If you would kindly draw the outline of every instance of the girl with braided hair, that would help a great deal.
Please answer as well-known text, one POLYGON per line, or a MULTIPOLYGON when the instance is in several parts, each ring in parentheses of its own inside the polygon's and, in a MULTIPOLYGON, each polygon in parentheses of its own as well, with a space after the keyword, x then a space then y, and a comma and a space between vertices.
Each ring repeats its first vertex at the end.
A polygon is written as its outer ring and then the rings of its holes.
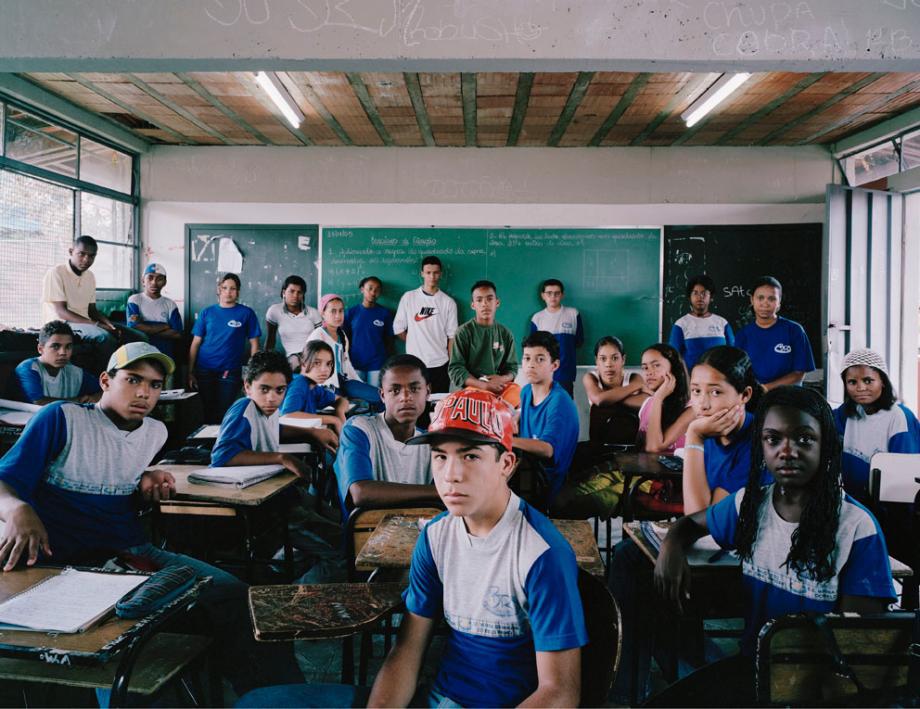
MULTIPOLYGON (((714 663, 702 671, 721 693, 719 702, 744 702, 746 697, 726 696, 724 683, 712 682, 713 677, 744 678, 753 693, 752 659, 755 639, 765 621, 784 614, 800 612, 882 612, 895 597, 885 540, 873 515, 843 492, 841 481, 841 447, 830 407, 816 391, 785 385, 766 393, 756 413, 752 435, 754 442, 746 487, 707 509, 683 518, 672 526, 662 544, 655 569, 655 586, 663 597, 679 605, 687 598, 689 574, 685 553, 695 540, 709 533, 724 549, 736 549, 741 558, 748 611, 741 655, 714 663), (765 486, 761 483, 762 470, 769 471, 773 482, 765 486)), ((694 686, 707 680, 693 674, 694 686)))

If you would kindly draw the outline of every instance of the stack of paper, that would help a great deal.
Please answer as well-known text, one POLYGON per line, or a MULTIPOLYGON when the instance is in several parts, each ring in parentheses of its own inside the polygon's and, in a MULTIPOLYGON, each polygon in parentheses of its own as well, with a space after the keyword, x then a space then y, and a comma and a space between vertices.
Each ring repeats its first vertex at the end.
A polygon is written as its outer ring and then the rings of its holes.
POLYGON ((281 425, 306 429, 313 428, 318 428, 322 426, 322 421, 318 418, 307 418, 296 416, 286 415, 280 417, 279 421, 281 425))
POLYGON ((247 466, 214 467, 197 470, 187 476, 190 483, 210 483, 235 486, 242 489, 256 484, 279 474, 284 471, 284 467, 277 465, 251 465, 247 466))

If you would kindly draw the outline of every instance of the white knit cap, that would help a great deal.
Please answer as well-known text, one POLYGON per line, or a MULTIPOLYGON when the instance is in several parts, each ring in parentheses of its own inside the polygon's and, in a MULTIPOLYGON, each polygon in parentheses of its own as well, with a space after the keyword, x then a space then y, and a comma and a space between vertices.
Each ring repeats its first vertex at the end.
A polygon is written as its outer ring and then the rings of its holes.
POLYGON ((840 371, 842 375, 849 367, 863 365, 871 367, 881 371, 887 376, 889 376, 886 362, 880 354, 870 349, 864 348, 851 351, 844 357, 840 371))

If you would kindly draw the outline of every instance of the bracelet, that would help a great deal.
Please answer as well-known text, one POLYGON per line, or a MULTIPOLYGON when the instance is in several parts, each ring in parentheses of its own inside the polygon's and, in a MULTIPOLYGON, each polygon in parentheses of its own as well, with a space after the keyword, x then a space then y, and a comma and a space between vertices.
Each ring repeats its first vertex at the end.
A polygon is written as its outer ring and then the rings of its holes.
POLYGON ((684 450, 696 450, 701 452, 705 452, 704 446, 697 444, 685 444, 684 450))

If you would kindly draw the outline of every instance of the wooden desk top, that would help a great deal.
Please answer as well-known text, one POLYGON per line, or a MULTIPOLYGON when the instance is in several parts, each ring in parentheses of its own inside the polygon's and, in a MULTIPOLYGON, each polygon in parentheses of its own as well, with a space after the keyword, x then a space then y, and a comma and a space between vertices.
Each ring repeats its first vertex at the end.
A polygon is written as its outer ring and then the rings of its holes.
POLYGON ((287 641, 300 638, 333 638, 350 636, 368 627, 385 615, 400 608, 403 604, 402 592, 406 585, 399 583, 337 583, 331 584, 254 586, 249 588, 249 607, 256 641, 287 641))
POLYGON ((151 465, 147 470, 164 470, 172 473, 176 481, 176 496, 172 499, 178 502, 189 501, 208 502, 237 507, 259 506, 296 482, 299 478, 289 471, 285 471, 269 479, 246 488, 239 489, 234 486, 213 484, 205 484, 189 482, 188 477, 193 471, 205 469, 205 466, 167 464, 163 465, 151 465))
POLYGON ((652 475, 664 477, 674 477, 679 478, 683 473, 670 470, 660 463, 658 454, 642 452, 617 452, 614 457, 622 472, 631 475, 652 475))
MULTIPOLYGON (((412 553, 419 535, 418 516, 402 514, 398 515, 385 515, 356 557, 355 568, 361 571, 369 571, 379 568, 399 568, 404 569, 410 566, 412 553)), ((585 520, 551 520, 572 547, 579 565, 591 574, 602 577, 605 573, 605 568, 598 549, 591 524, 585 520)))

